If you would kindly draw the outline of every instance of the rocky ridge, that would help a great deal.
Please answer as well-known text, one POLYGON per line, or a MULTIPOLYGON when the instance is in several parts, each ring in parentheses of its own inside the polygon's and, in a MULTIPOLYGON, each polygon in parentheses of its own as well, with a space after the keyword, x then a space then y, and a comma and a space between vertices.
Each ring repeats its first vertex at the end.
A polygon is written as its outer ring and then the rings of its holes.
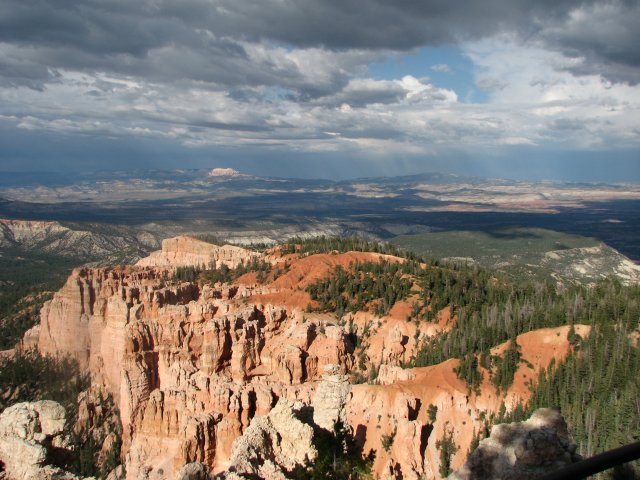
POLYGON ((282 398, 267 415, 254 418, 249 426, 238 439, 234 440, 230 459, 229 472, 222 475, 228 478, 262 478, 266 479, 287 478, 286 472, 292 471, 314 461, 318 455, 313 443, 313 427, 300 419, 304 405, 299 401, 294 403, 282 398))
POLYGON ((74 229, 53 221, 31 221, 0 219, 0 251, 11 248, 26 252, 84 259, 97 262, 103 264, 134 261, 144 255, 152 249, 157 247, 158 241, 156 237, 148 234, 112 227, 110 232, 101 232, 86 225, 80 229, 74 229))
POLYGON ((64 451, 68 444, 64 430, 66 421, 65 409, 58 403, 51 401, 39 401, 20 403, 10 406, 0 414, 0 461, 3 465, 5 474, 9 480, 80 480, 80 478, 55 466, 49 465, 52 448, 64 451))
MULTIPOLYGON (((64 286, 41 311, 41 324, 29 334, 43 353, 73 355, 91 374, 93 383, 105 387, 119 409, 123 432, 122 452, 128 479, 175 479, 186 464, 204 464, 209 473, 221 473, 237 467, 236 475, 268 472, 286 475, 286 460, 276 452, 282 448, 281 419, 304 436, 308 425, 327 428, 338 420, 347 424, 364 453, 374 452, 373 472, 378 478, 438 478, 439 453, 435 445, 445 431, 455 425, 459 450, 452 460, 453 468, 462 465, 466 451, 485 414, 497 411, 504 398, 526 398, 527 392, 515 389, 500 395, 486 380, 476 395, 452 373, 457 360, 430 367, 396 371, 408 348, 416 348, 404 338, 414 337, 415 324, 406 320, 406 308, 399 304, 384 318, 358 313, 349 319, 356 331, 367 326, 372 330, 365 354, 385 365, 384 382, 349 386, 346 375, 356 364, 355 348, 345 327, 331 315, 305 312, 310 297, 301 287, 341 264, 386 257, 377 254, 355 253, 299 257, 262 254, 242 249, 208 246, 180 237, 136 266, 75 270, 64 286), (206 265, 212 261, 248 262, 255 258, 288 268, 279 276, 259 285, 250 274, 231 284, 211 285, 170 281, 175 266, 206 265), (260 438, 264 447, 250 453, 247 438, 260 438), (314 406, 312 421, 298 418, 305 406, 314 406), (429 414, 430 406, 438 407, 435 419, 429 414)), ((567 351, 566 331, 562 328, 539 334, 547 340, 544 359, 525 347, 528 337, 520 337, 527 371, 517 375, 533 376, 552 359, 559 360, 567 351)), ((432 331, 419 335, 434 335, 456 320, 441 314, 432 331)), ((311 449, 302 448, 294 463, 314 457, 311 449)))
POLYGON ((540 265, 554 271, 552 275, 559 280, 565 279, 590 283, 606 277, 614 277, 628 285, 640 283, 640 266, 607 245, 601 243, 597 246, 553 251, 547 252, 541 259, 540 265))

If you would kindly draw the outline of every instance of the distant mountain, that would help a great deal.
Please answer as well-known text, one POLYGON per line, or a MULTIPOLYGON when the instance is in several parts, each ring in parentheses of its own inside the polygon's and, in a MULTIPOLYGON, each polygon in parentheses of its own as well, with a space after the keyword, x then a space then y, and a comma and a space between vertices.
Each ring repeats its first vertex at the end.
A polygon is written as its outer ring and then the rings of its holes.
POLYGON ((640 283, 640 267, 622 254, 596 239, 536 228, 515 228, 489 231, 456 231, 423 233, 411 235, 399 235, 390 241, 394 244, 421 255, 456 263, 469 264, 502 271, 516 279, 553 279, 564 282, 592 283, 607 277, 615 277, 628 284, 640 283))
POLYGON ((0 218, 135 226, 144 229, 147 223, 170 225, 171 234, 205 231, 235 237, 257 232, 259 237, 281 240, 297 229, 303 231, 350 233, 374 239, 389 239, 399 234, 444 231, 493 231, 506 228, 538 228, 596 238, 634 260, 640 260, 639 226, 640 185, 583 184, 552 182, 517 182, 509 180, 475 178, 435 173, 405 176, 365 178, 342 181, 249 176, 231 169, 214 169, 217 174, 210 177, 211 169, 183 170, 151 170, 106 172, 74 174, 67 183, 56 183, 59 176, 53 176, 52 183, 31 184, 33 177, 15 178, 0 184, 0 218))
POLYGON ((215 168, 208 172, 208 176, 213 177, 234 177, 247 176, 236 169, 231 168, 215 168))
POLYGON ((435 172, 428 172, 419 174, 385 177, 363 177, 339 182, 344 184, 355 183, 369 183, 395 185, 408 184, 423 182, 438 184, 460 183, 461 182, 475 183, 487 180, 479 177, 467 177, 454 174, 446 174, 435 172))
POLYGON ((21 252, 26 255, 30 253, 35 253, 39 255, 50 255, 80 259, 97 264, 108 264, 132 262, 151 251, 159 245, 158 239, 151 235, 133 232, 124 228, 105 227, 97 225, 84 225, 73 228, 54 221, 27 221, 0 219, 0 251, 10 250, 14 252, 21 252))

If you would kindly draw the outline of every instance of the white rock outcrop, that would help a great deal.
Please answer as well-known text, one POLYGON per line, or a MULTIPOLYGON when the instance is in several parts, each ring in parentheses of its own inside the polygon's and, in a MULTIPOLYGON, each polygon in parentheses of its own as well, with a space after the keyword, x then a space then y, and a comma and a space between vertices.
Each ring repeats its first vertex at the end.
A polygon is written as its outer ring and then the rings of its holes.
POLYGON ((351 385, 347 376, 342 374, 339 365, 327 365, 321 383, 320 381, 313 397, 312 403, 314 411, 313 416, 314 425, 333 433, 336 423, 340 422, 345 426, 347 422, 345 411, 345 406, 350 397, 351 389, 351 385))
POLYGON ((51 401, 30 402, 19 403, 5 409, 0 416, 0 460, 4 465, 6 479, 14 480, 78 480, 78 477, 57 467, 46 465, 49 447, 64 447, 65 439, 63 430, 66 422, 65 409, 58 403, 51 401))
POLYGON ((247 176, 236 169, 230 168, 222 168, 218 167, 220 168, 215 168, 209 171, 208 174, 209 177, 242 177, 247 176))
POLYGON ((263 258, 262 254, 236 246, 228 245, 216 245, 187 236, 179 236, 163 240, 161 250, 153 252, 148 256, 138 261, 136 266, 149 267, 171 268, 191 266, 201 268, 219 267, 223 264, 230 268, 234 268, 243 262, 247 263, 254 259, 263 258))
POLYGON ((209 480, 210 478, 207 467, 203 464, 198 462, 194 462, 184 465, 178 473, 175 480, 209 480))
POLYGON ((258 477, 267 480, 285 479, 287 473, 316 459, 317 451, 313 444, 314 431, 312 427, 300 420, 301 410, 304 405, 300 402, 293 403, 285 399, 280 399, 274 408, 265 416, 254 418, 244 434, 235 441, 232 448, 230 472, 234 474, 226 478, 258 477))
POLYGON ((576 445, 571 442, 568 433, 566 422, 558 410, 543 408, 535 411, 527 421, 508 424, 500 424, 493 427, 489 437, 481 441, 478 447, 469 457, 467 461, 460 469, 449 476, 447 480, 481 480, 486 479, 523 480, 534 479, 575 462, 581 458, 576 454, 576 445))

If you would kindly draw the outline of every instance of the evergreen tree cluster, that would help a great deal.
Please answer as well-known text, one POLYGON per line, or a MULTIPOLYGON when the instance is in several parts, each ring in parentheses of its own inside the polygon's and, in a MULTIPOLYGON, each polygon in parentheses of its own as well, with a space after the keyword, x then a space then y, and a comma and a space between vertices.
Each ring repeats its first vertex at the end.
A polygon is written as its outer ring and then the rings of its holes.
POLYGON ((212 283, 230 283, 246 273, 257 272, 257 281, 261 283, 265 281, 272 268, 271 264, 257 258, 253 258, 250 262, 244 263, 240 263, 234 268, 229 268, 226 264, 222 263, 219 267, 212 265, 207 268, 200 268, 192 266, 177 267, 172 277, 172 281, 177 282, 188 282, 192 283, 198 281, 212 283))
POLYGON ((176 282, 188 282, 192 283, 195 282, 202 269, 199 269, 193 266, 180 266, 175 269, 172 280, 176 282))
POLYGON ((76 362, 69 357, 62 357, 42 356, 35 352, 31 351, 24 352, 16 351, 15 355, 0 359, 0 411, 16 403, 28 401, 47 400, 53 400, 61 404, 69 412, 73 415, 77 409, 77 395, 89 386, 89 377, 80 371, 76 362))
POLYGON ((281 250, 282 254, 315 254, 332 252, 345 253, 350 251, 371 252, 391 255, 416 260, 418 257, 414 254, 401 249, 390 243, 370 241, 357 237, 341 237, 319 236, 307 239, 294 238, 282 245, 281 250))
MULTIPOLYGON (((574 438, 579 446, 579 453, 588 457, 619 446, 640 440, 640 348, 638 344, 640 329, 640 287, 624 287, 615 282, 606 282, 599 285, 585 302, 587 317, 592 327, 589 337, 574 342, 574 352, 557 365, 552 365, 540 374, 531 398, 523 415, 527 415, 535 409, 544 406, 558 406, 567 420, 574 438)), ((640 478, 640 462, 637 461, 604 474, 604 478, 640 478)))
POLYGON ((436 441, 436 447, 439 451, 440 455, 439 456, 439 472, 441 477, 445 478, 452 473, 451 464, 451 457, 457 452, 459 448, 454 441, 454 431, 452 427, 448 429, 448 425, 445 425, 443 436, 436 441))
POLYGON ((375 454, 371 452, 367 455, 363 454, 362 447, 358 445, 349 429, 339 421, 332 432, 321 430, 315 431, 314 444, 318 452, 318 456, 314 462, 310 462, 307 466, 292 473, 291 477, 300 480, 324 480, 329 479, 340 480, 349 479, 356 480, 372 479, 372 467, 375 454))
MULTIPOLYGON (((486 419, 485 424, 474 444, 482 437, 488 435, 491 425, 504 422, 521 421, 529 417, 539 407, 559 407, 567 422, 572 436, 579 448, 579 453, 587 457, 640 440, 640 324, 640 286, 623 286, 617 280, 607 279, 590 288, 584 287, 568 290, 557 296, 566 309, 565 315, 570 327, 567 338, 572 349, 569 355, 557 364, 553 361, 532 384, 532 397, 526 405, 519 405, 512 411, 507 413, 503 405, 497 416, 486 419), (579 337, 573 323, 591 325, 591 331, 586 338, 579 337)), ((495 372, 491 382, 502 390, 506 389, 514 377, 512 371, 517 363, 519 356, 512 340, 501 365, 495 372)), ((600 474, 599 479, 640 479, 640 462, 637 461, 600 474)))
MULTIPOLYGON (((5 317, 0 317, 0 350, 10 349, 20 342, 25 332, 38 323, 40 311, 45 301, 52 298, 52 292, 42 292, 44 293, 23 296, 17 300, 10 306, 5 306, 3 310, 7 313, 5 317)), ((24 295, 24 291, 17 296, 24 295)))
POLYGON ((381 262, 368 262, 351 264, 347 271, 338 265, 330 277, 321 279, 307 287, 306 291, 310 294, 311 298, 319 303, 317 310, 322 311, 334 311, 339 319, 346 312, 355 312, 365 310, 375 301, 374 312, 378 315, 387 314, 396 301, 404 299, 408 296, 413 284, 411 274, 416 272, 416 264, 412 262, 396 263, 383 261, 381 262))
POLYGON ((496 365, 495 371, 491 374, 491 383, 495 386, 498 391, 506 392, 513 382, 514 377, 519 365, 521 357, 520 349, 515 338, 511 338, 507 348, 502 356, 498 356, 492 357, 492 364, 496 365))
POLYGON ((469 352, 461 357, 458 366, 454 368, 454 371, 459 378, 465 381, 469 389, 477 392, 482 382, 483 378, 482 374, 478 367, 478 357, 474 352, 469 352))
MULTIPOLYGON (((431 339, 424 343, 410 365, 415 366, 435 365, 451 358, 460 358, 465 368, 459 369, 459 374, 471 387, 478 383, 477 367, 482 364, 487 369, 497 367, 498 383, 504 387, 508 386, 517 367, 517 351, 509 350, 507 356, 487 362, 490 349, 525 332, 537 329, 565 325, 572 322, 592 324, 589 310, 593 309, 598 297, 597 290, 575 285, 561 288, 547 282, 533 282, 520 285, 511 284, 489 276, 485 272, 466 268, 457 271, 441 269, 441 281, 428 283, 428 295, 434 299, 444 296, 453 303, 449 306, 457 317, 456 325, 450 332, 431 339)), ((632 294, 625 288, 621 287, 627 296, 632 294)))
POLYGON ((29 258, 25 258, 25 252, 16 248, 4 248, 0 261, 0 350, 13 348, 20 340, 25 332, 37 323, 39 316, 39 311, 45 301, 52 297, 50 292, 56 291, 63 286, 73 267, 82 263, 85 259, 73 257, 64 257, 35 253, 29 253, 29 258))
MULTIPOLYGON (((502 392, 510 387, 521 360, 521 353, 515 339, 520 334, 537 329, 571 325, 567 339, 573 350, 564 361, 549 367, 532 383, 533 397, 527 405, 520 405, 507 415, 506 409, 488 419, 485 430, 488 435, 490 425, 500 421, 524 420, 537 408, 559 406, 565 416, 582 455, 589 456, 640 439, 640 286, 624 286, 615 279, 604 279, 596 285, 559 285, 545 281, 528 281, 516 284, 494 273, 474 267, 431 264, 425 268, 414 260, 404 264, 391 266, 380 263, 375 271, 368 265, 353 265, 347 270, 337 268, 332 276, 309 287, 308 291, 323 311, 335 311, 339 317, 342 312, 362 309, 369 303, 379 301, 390 289, 392 293, 385 304, 385 311, 393 305, 392 301, 405 298, 415 283, 422 287, 412 315, 418 321, 432 321, 439 310, 449 307, 458 320, 450 332, 426 341, 408 366, 434 365, 450 358, 461 359, 456 372, 474 390, 482 383, 482 370, 489 372, 491 383, 502 392), (592 327, 590 335, 583 340, 575 331, 574 324, 586 324, 592 327), (491 357, 490 348, 508 341, 505 353, 491 357), (386 289, 377 283, 383 282, 391 287, 386 289)), ((640 478, 640 466, 636 462, 600 476, 604 478, 640 478)), ((446 460, 456 446, 451 438, 439 439, 443 469, 448 471, 446 460)))

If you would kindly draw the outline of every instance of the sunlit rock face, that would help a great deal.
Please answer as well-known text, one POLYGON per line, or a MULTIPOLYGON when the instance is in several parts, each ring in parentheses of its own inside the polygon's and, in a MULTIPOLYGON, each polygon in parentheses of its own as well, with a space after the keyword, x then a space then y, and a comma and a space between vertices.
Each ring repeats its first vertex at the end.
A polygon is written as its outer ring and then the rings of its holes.
MULTIPOLYGON (((454 470, 464 463, 469 446, 486 413, 497 412, 502 402, 528 398, 524 380, 568 353, 566 327, 530 332, 517 338, 529 370, 517 372, 512 389, 499 395, 487 379, 474 394, 454 375, 457 359, 427 368, 399 369, 400 363, 415 350, 418 340, 444 332, 457 320, 444 310, 424 333, 416 332, 416 322, 407 321, 406 305, 399 303, 381 318, 370 313, 354 314, 340 322, 332 314, 307 312, 310 298, 304 287, 328 275, 337 264, 346 268, 352 261, 401 260, 373 253, 356 252, 302 256, 257 253, 235 247, 227 249, 178 236, 136 266, 74 270, 62 289, 42 309, 40 326, 29 334, 29 345, 36 344, 42 353, 72 355, 90 372, 93 384, 104 387, 112 396, 118 408, 123 429, 123 453, 127 479, 175 479, 186 464, 195 464, 184 472, 207 470, 207 474, 227 472, 232 465, 244 462, 248 475, 263 475, 287 472, 291 464, 314 459, 313 445, 285 441, 284 432, 295 431, 306 439, 309 427, 328 429, 338 421, 346 424, 365 454, 374 452, 373 474, 380 478, 439 478, 439 453, 435 444, 447 431, 454 430, 458 450, 450 462, 454 470), (266 261, 282 272, 261 284, 253 273, 242 276, 231 284, 207 284, 172 281, 176 266, 247 263, 256 258, 266 261), (379 367, 380 378, 372 384, 351 385, 350 375, 357 367, 358 358, 348 328, 360 334, 366 323, 369 330, 368 341, 361 346, 363 356, 379 367), (247 454, 252 438, 262 438, 271 456, 247 454), (311 408, 311 417, 301 419, 296 412, 311 408)), ((575 325, 577 333, 584 334, 583 326, 575 325)))
POLYGON ((144 267, 155 267, 164 268, 189 266, 205 268, 218 267, 225 265, 230 268, 234 268, 240 264, 250 262, 253 258, 258 259, 264 256, 260 254, 240 247, 229 245, 216 245, 186 236, 180 236, 162 240, 162 249, 138 261, 136 265, 144 267))

